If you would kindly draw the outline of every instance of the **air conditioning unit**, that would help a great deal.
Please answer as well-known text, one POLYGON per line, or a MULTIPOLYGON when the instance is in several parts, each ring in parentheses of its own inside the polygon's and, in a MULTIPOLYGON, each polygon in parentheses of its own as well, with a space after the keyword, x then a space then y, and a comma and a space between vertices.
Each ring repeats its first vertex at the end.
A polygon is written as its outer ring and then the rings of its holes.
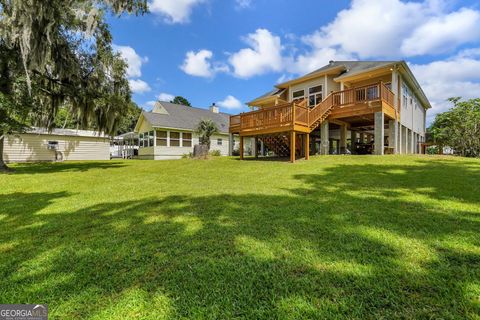
POLYGON ((58 148, 58 141, 48 141, 47 149, 51 150, 55 150, 55 152, 58 148))

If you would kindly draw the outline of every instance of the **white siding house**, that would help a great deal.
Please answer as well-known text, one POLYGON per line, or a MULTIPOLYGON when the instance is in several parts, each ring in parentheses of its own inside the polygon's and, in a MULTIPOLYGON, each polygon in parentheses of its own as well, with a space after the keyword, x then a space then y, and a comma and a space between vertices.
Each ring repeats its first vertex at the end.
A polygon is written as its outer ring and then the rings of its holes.
POLYGON ((70 160, 110 160, 110 143, 109 138, 104 135, 92 131, 63 129, 54 129, 50 132, 38 128, 34 128, 26 133, 7 135, 4 144, 4 158, 7 163, 18 162, 32 162, 47 161, 70 160))
MULTIPOLYGON (((191 107, 165 102, 157 102, 151 112, 142 112, 136 126, 135 130, 139 135, 139 151, 138 155, 139 159, 162 160, 173 159, 177 159, 192 152, 194 145, 199 144, 199 137, 195 132, 195 128, 202 119, 211 119, 217 125, 219 132, 211 137, 211 151, 219 150, 221 155, 226 156, 235 148, 235 143, 238 147, 238 141, 230 140, 228 131, 229 127, 229 114, 219 112, 217 108, 213 106, 209 109, 191 107)), ((249 140, 244 147, 248 150, 253 149, 249 140)))

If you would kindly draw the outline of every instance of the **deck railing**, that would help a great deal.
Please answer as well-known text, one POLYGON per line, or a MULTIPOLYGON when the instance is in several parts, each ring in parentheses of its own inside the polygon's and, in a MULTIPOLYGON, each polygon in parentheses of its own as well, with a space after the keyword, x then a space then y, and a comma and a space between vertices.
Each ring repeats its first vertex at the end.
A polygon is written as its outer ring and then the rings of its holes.
POLYGON ((356 87, 331 93, 324 100, 314 107, 308 107, 306 99, 263 109, 232 116, 230 118, 230 132, 246 132, 266 130, 274 128, 284 129, 285 127, 298 125, 299 126, 310 127, 316 123, 325 113, 333 107, 347 107, 351 105, 376 101, 384 101, 394 109, 394 104, 395 94, 383 83, 381 82, 360 87, 356 87))

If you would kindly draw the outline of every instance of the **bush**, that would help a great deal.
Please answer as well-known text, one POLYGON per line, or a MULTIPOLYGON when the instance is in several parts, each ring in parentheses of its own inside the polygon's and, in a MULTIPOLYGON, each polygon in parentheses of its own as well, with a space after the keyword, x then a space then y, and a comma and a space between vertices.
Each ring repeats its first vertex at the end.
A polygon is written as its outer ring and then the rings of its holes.
POLYGON ((232 156, 239 156, 240 154, 240 153, 239 149, 235 149, 234 151, 233 149, 232 156))
POLYGON ((221 156, 221 154, 220 150, 213 150, 208 153, 212 156, 221 156))
POLYGON ((193 155, 191 151, 190 153, 184 154, 182 155, 182 159, 186 159, 193 158, 193 155))
POLYGON ((438 146, 430 146, 426 148, 426 152, 427 154, 432 155, 439 154, 439 150, 438 146))

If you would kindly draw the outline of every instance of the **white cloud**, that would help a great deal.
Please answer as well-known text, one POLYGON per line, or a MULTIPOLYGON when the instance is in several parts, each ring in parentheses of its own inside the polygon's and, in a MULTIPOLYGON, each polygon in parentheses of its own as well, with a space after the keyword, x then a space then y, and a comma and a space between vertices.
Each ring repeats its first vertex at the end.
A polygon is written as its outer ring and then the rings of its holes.
MULTIPOLYGON (((447 3, 442 0, 426 0, 422 2, 406 2, 398 0, 353 0, 350 7, 339 12, 333 21, 310 35, 303 37, 304 41, 311 45, 314 52, 327 48, 331 50, 336 50, 340 53, 357 56, 361 59, 372 58, 387 58, 391 59, 422 54, 437 54, 452 50, 463 44, 475 41, 480 41, 480 13, 471 9, 462 8, 457 11, 448 12, 447 3)), ((316 56, 311 53, 306 56, 316 56)))
POLYGON ((355 60, 356 58, 352 55, 335 48, 323 48, 315 47, 313 44, 309 52, 302 54, 290 59, 286 67, 289 72, 300 74, 305 74, 324 66, 331 60, 341 61, 342 60, 355 60))
POLYGON ((252 0, 235 0, 236 4, 236 8, 238 9, 242 9, 249 8, 251 6, 252 2, 252 0))
POLYGON ((141 68, 144 63, 148 62, 148 57, 142 57, 136 53, 136 52, 133 48, 129 46, 125 46, 113 45, 114 50, 120 53, 122 57, 128 64, 127 73, 127 77, 132 78, 141 77, 142 73, 141 72, 141 68))
MULTIPOLYGON (((432 105, 432 109, 427 112, 428 122, 432 120, 437 113, 446 111, 451 107, 451 103, 445 100, 449 98, 458 96, 466 99, 478 97, 480 90, 480 60, 469 57, 465 57, 465 51, 462 54, 443 61, 436 61, 426 64, 411 64, 410 66, 425 93, 429 99, 432 105)), ((472 49, 469 53, 480 52, 478 49, 472 49)))
POLYGON ((144 104, 149 107, 153 107, 156 103, 158 101, 152 100, 150 101, 148 101, 144 104))
POLYGON ((133 93, 143 93, 151 91, 151 89, 149 85, 145 81, 138 79, 129 79, 129 86, 133 93))
POLYGON ((469 9, 463 9, 440 17, 433 17, 415 30, 411 36, 404 40, 401 49, 404 54, 411 55, 433 54, 448 52, 465 43, 473 42, 480 39, 480 12, 469 9))
POLYGON ((238 109, 242 108, 242 104, 238 99, 231 95, 228 95, 224 100, 217 102, 218 105, 223 108, 228 109, 238 109))
POLYGON ((251 48, 245 48, 231 55, 228 62, 232 65, 234 75, 241 78, 249 78, 256 75, 260 75, 270 71, 281 71, 284 67, 282 55, 282 49, 280 37, 274 35, 269 31, 265 29, 258 29, 253 33, 249 34, 244 40, 251 48))
POLYGON ((168 102, 172 101, 175 97, 174 95, 166 93, 160 93, 157 98, 158 98, 159 101, 164 101, 168 102))
POLYGON ((187 52, 185 59, 183 63, 179 68, 188 74, 193 76, 209 78, 213 77, 216 73, 221 72, 228 72, 229 68, 224 64, 216 62, 211 62, 213 55, 213 53, 209 50, 204 49, 197 52, 191 51, 187 52))
POLYGON ((150 11, 155 14, 158 14, 164 17, 166 23, 186 23, 188 22, 194 6, 206 1, 204 0, 154 0, 150 2, 149 7, 150 11))

